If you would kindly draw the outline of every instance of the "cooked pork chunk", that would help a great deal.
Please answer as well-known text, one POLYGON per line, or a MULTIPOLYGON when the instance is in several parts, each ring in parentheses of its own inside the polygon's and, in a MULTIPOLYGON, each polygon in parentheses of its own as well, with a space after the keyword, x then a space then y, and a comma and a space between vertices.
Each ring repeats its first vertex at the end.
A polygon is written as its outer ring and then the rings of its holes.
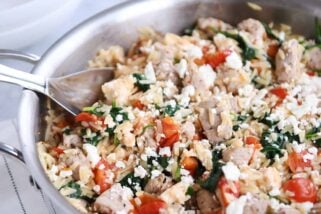
POLYGON ((204 214, 210 213, 214 211, 215 209, 220 207, 219 202, 216 200, 215 195, 207 190, 203 189, 201 189, 196 193, 196 197, 197 205, 201 213, 204 214))
POLYGON ((147 193, 155 194, 159 195, 160 194, 173 185, 172 179, 168 177, 163 174, 162 174, 154 178, 149 180, 144 189, 144 191, 149 192, 147 193))
POLYGON ((293 39, 292 39, 283 43, 281 47, 278 51, 276 57, 276 68, 275 72, 277 80, 280 82, 291 82, 291 81, 299 79, 303 71, 301 68, 301 63, 300 63, 304 49, 302 45, 299 44, 297 40, 293 39))

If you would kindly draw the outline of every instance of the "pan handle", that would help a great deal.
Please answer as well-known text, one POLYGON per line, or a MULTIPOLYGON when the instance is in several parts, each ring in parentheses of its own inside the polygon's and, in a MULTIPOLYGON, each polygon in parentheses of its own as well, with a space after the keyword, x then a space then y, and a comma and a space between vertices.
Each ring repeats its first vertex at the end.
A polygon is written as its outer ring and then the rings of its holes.
POLYGON ((2 153, 6 155, 8 155, 18 160, 22 163, 26 163, 24 161, 23 155, 21 151, 7 144, 0 142, 0 153, 2 153))
POLYGON ((40 57, 36 55, 28 53, 25 53, 20 51, 4 49, 0 49, 0 57, 3 58, 12 58, 28 62, 32 64, 36 64, 40 59, 40 57))

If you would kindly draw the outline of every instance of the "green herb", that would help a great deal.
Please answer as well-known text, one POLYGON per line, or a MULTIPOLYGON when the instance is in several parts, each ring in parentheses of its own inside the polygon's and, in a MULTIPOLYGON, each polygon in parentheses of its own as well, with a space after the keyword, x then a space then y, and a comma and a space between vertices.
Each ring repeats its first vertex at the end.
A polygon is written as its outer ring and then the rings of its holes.
POLYGON ((62 130, 64 134, 69 135, 70 135, 71 131, 72 131, 70 127, 66 127, 62 130))
POLYGON ((276 40, 280 43, 282 43, 282 41, 272 30, 269 25, 263 22, 261 22, 264 27, 267 34, 270 38, 272 38, 276 40))
POLYGON ((91 144, 92 145, 97 146, 100 141, 102 140, 102 136, 98 133, 95 133, 97 134, 93 137, 89 137, 91 138, 84 137, 84 139, 85 143, 91 144))
POLYGON ((312 140, 317 147, 321 147, 321 126, 317 126, 319 127, 315 127, 311 129, 307 132, 305 137, 306 137, 307 140, 312 140))
POLYGON ((235 131, 239 130, 241 124, 245 122, 249 117, 251 115, 247 114, 244 115, 240 114, 239 114, 238 116, 237 114, 236 120, 236 124, 233 125, 233 131, 235 131))
POLYGON ((172 176, 175 181, 179 182, 181 179, 181 167, 179 166, 178 165, 175 171, 172 176))
POLYGON ((193 196, 195 193, 195 191, 192 186, 189 186, 185 194, 191 196, 193 196))
POLYGON ((215 191, 217 184, 219 180, 223 173, 222 171, 222 167, 224 164, 219 161, 222 157, 222 155, 221 151, 218 151, 214 150, 212 154, 212 158, 213 168, 208 177, 205 181, 203 181, 200 183, 202 187, 210 191, 215 191))
POLYGON ((144 125, 141 135, 143 135, 147 129, 152 128, 154 128, 155 125, 153 124, 149 124, 145 126, 144 125))
POLYGON ((175 106, 170 105, 170 104, 165 106, 163 110, 161 110, 164 115, 173 116, 175 115, 176 111, 177 111, 181 108, 180 107, 176 102, 175 106))
POLYGON ((69 195, 67 195, 68 197, 73 198, 80 198, 82 194, 81 187, 79 184, 73 181, 68 182, 66 185, 64 185, 59 189, 59 191, 64 188, 68 187, 74 189, 75 191, 75 192, 69 195))
POLYGON ((109 113, 115 123, 119 123, 119 124, 123 122, 124 121, 129 120, 128 115, 129 114, 122 109, 124 108, 119 107, 118 108, 114 102, 113 101, 112 107, 109 113), (117 121, 116 118, 119 115, 121 115, 122 119, 121 121, 117 121))
POLYGON ((134 176, 134 172, 131 172, 122 179, 119 183, 123 186, 130 188, 135 194, 137 190, 136 191, 135 186, 138 184, 142 190, 143 189, 144 189, 148 181, 148 177, 147 176, 144 178, 136 177, 134 176))
POLYGON ((97 106, 84 107, 82 110, 85 112, 89 112, 87 113, 93 114, 99 116, 103 116, 104 112, 103 112, 100 110, 101 106, 99 105, 97 106))
POLYGON ((265 113, 264 117, 258 120, 258 122, 262 123, 268 126, 268 127, 272 127, 274 125, 278 123, 278 121, 274 121, 270 118, 270 114, 269 113, 265 113))
POLYGON ((136 80, 136 81, 135 85, 141 90, 144 92, 150 89, 150 84, 145 83, 141 82, 144 80, 148 80, 147 79, 144 74, 138 73, 134 73, 133 75, 136 80))
POLYGON ((225 36, 233 39, 237 41, 239 45, 239 46, 242 50, 242 54, 243 60, 244 61, 250 60, 256 58, 256 50, 254 48, 250 47, 244 39, 243 37, 238 34, 234 34, 227 32, 219 32, 221 33, 225 35, 225 36))
POLYGON ((161 156, 157 158, 158 163, 162 166, 163 169, 166 169, 169 164, 168 161, 169 161, 169 157, 165 156, 161 156))
POLYGON ((114 145, 118 146, 120 144, 120 140, 118 139, 116 134, 114 134, 113 141, 114 145))

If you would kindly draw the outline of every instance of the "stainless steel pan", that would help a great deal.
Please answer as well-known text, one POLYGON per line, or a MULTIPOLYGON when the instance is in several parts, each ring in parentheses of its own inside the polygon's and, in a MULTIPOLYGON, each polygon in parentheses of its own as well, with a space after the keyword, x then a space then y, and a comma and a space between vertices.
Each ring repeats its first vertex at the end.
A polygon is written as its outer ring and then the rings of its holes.
MULTIPOLYGON (((311 36, 313 31, 313 20, 315 16, 321 17, 321 1, 317 0, 265 0, 252 1, 262 6, 263 11, 256 11, 247 6, 247 0, 160 0, 138 1, 133 1, 123 4, 103 12, 83 23, 70 32, 52 46, 35 66, 33 72, 36 74, 47 77, 59 76, 81 70, 85 67, 87 61, 92 58, 98 49, 117 44, 127 47, 137 38, 137 28, 144 26, 149 26, 163 32, 169 32, 180 33, 184 28, 193 24, 197 18, 204 17, 213 16, 234 24, 246 18, 252 17, 266 22, 285 23, 293 27, 294 32, 303 34, 307 36, 311 36)), ((63 213, 78 213, 59 193, 51 184, 44 172, 39 162, 35 144, 42 138, 46 126, 43 122, 43 117, 46 112, 45 105, 46 100, 38 94, 28 90, 24 90, 21 102, 19 117, 19 125, 22 153, 26 165, 44 193, 50 198, 53 204, 57 205, 61 208, 63 213)), ((10 147, 6 147, 6 151, 10 153, 10 147)), ((16 151, 10 154, 16 155, 20 154, 16 151)))

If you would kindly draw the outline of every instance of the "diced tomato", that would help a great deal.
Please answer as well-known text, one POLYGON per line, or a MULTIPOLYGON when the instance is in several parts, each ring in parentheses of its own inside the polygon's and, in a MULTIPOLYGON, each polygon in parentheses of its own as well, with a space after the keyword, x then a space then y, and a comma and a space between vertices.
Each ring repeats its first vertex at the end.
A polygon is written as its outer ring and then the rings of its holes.
POLYGON ((301 172, 307 167, 311 167, 311 160, 307 159, 305 161, 303 157, 309 152, 305 151, 303 151, 299 153, 293 152, 291 152, 288 157, 287 163, 289 167, 292 172, 301 172))
POLYGON ((160 209, 162 208, 166 208, 167 206, 165 202, 160 199, 148 194, 144 194, 140 196, 139 197, 141 203, 138 206, 135 202, 135 200, 132 200, 132 203, 135 209, 133 213, 138 214, 159 214, 160 209))
POLYGON ((199 66, 206 64, 206 63, 205 59, 201 58, 196 58, 195 60, 194 58, 194 63, 199 66))
POLYGON ((216 190, 217 195, 221 203, 224 207, 228 206, 233 200, 237 199, 240 195, 240 185, 238 181, 229 181, 224 177, 223 177, 219 180, 218 185, 218 186, 216 190))
POLYGON ((310 179, 306 178, 293 178, 293 179, 286 181, 282 186, 283 190, 290 193, 288 197, 292 200, 296 201, 297 202, 312 202, 312 203, 316 202, 317 198, 317 191, 316 187, 312 181, 310 179))
POLYGON ((270 93, 271 93, 275 95, 281 99, 283 99, 281 100, 285 99, 288 94, 287 91, 288 90, 281 87, 277 87, 272 89, 271 88, 270 93))
POLYGON ((245 139, 245 143, 249 145, 253 145, 255 149, 260 149, 262 146, 259 139, 257 137, 251 136, 247 136, 245 139))
POLYGON ((231 52, 230 50, 226 50, 224 51, 219 51, 214 54, 205 54, 203 57, 206 63, 207 64, 211 65, 214 69, 219 65, 225 62, 226 58, 231 54, 231 52))
POLYGON ((312 71, 307 71, 307 74, 310 76, 315 76, 316 74, 316 72, 312 71))
POLYGON ((180 138, 179 131, 179 127, 174 121, 171 117, 166 117, 161 120, 163 131, 165 137, 160 140, 160 146, 163 147, 172 147, 174 143, 176 143, 180 138))
POLYGON ((275 58, 276 55, 278 51, 279 47, 279 45, 277 44, 270 44, 268 47, 267 53, 269 57, 274 58, 275 58))
POLYGON ((194 175, 198 167, 198 160, 194 157, 185 157, 182 162, 182 166, 185 167, 183 168, 189 171, 191 175, 194 175))
POLYGON ((108 179, 109 181, 108 176, 105 171, 112 168, 112 166, 108 164, 106 160, 102 159, 97 163, 97 164, 94 170, 94 174, 95 176, 94 180, 97 186, 98 184, 100 188, 100 193, 102 193, 111 187, 112 184, 108 183, 107 181, 108 179))
POLYGON ((51 151, 52 151, 56 154, 57 154, 58 157, 60 155, 65 152, 64 151, 62 148, 57 147, 53 147, 52 149, 51 147, 51 151))
POLYGON ((131 101, 132 106, 141 110, 142 110, 146 107, 145 106, 140 100, 136 99, 131 101))
POLYGON ((97 120, 97 116, 86 112, 82 112, 76 116, 75 119, 78 122, 83 122, 81 121, 88 122, 96 122, 97 120))

